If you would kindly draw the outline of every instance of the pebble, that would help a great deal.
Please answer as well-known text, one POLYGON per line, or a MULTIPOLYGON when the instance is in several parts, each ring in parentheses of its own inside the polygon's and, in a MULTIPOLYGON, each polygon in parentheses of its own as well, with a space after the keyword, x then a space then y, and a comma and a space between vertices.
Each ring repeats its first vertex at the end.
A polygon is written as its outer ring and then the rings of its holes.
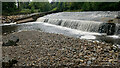
POLYGON ((64 36, 60 34, 59 35, 42 32, 32 31, 24 31, 22 32, 16 33, 5 36, 3 36, 3 39, 12 35, 15 35, 20 38, 19 39, 18 46, 4 47, 4 46, 2 47, 3 53, 2 52, 3 56, 4 59, 7 54, 8 56, 14 59, 15 56, 18 61, 19 62, 15 65, 23 66, 23 65, 27 66, 31 65, 38 66, 60 66, 65 65, 76 66, 76 64, 79 65, 102 65, 100 64, 107 65, 111 65, 116 64, 118 63, 114 61, 117 59, 118 59, 118 52, 113 50, 115 47, 110 44, 108 44, 100 42, 94 42, 94 43, 91 41, 83 40, 75 38, 70 38, 66 36, 64 36), (40 44, 35 44, 38 43, 40 44), (78 45, 73 45, 76 44, 78 45), (28 39, 29 37, 29 41, 28 39), (24 61, 24 65, 23 63, 24 61), (42 36, 39 36, 40 35, 42 36))
POLYGON ((95 60, 97 58, 93 57, 92 56, 92 60, 95 60))
POLYGON ((92 62, 91 61, 87 61, 87 63, 89 66, 92 62))

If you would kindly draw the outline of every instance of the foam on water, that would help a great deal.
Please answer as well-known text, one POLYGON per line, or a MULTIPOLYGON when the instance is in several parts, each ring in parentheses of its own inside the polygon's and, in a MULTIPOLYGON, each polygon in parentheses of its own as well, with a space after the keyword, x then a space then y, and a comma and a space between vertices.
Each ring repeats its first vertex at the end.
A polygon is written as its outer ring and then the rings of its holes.
POLYGON ((116 38, 120 38, 118 35, 114 35, 110 36, 106 36, 109 37, 116 38))
POLYGON ((11 23, 5 24, 1 24, 1 26, 8 25, 13 25, 17 23, 15 22, 16 23, 11 23))
MULTIPOLYGON (((78 30, 65 27, 60 26, 47 23, 39 22, 31 22, 29 23, 25 23, 20 25, 26 25, 24 24, 28 25, 32 24, 33 25, 29 27, 31 28, 27 28, 29 31, 32 27, 33 30, 41 29, 43 31, 51 33, 63 34, 69 36, 82 38, 81 37, 83 38, 83 36, 90 36, 85 38, 86 39, 95 39, 95 36, 93 35, 102 35, 99 33, 91 32, 87 32, 78 30)), ((21 28, 23 28, 22 26, 21 28)), ((25 28, 24 29, 25 31, 25 28)))
POLYGON ((44 17, 40 18, 36 21, 39 22, 43 22, 52 24, 61 26, 70 28, 75 29, 82 30, 83 31, 94 32, 98 32, 99 27, 102 22, 91 21, 81 20, 76 20, 62 19, 53 19, 43 18, 44 17))
POLYGON ((83 37, 82 35, 80 39, 96 39, 96 37, 91 35, 84 35, 83 37))
POLYGON ((84 20, 97 21, 102 21, 102 18, 107 18, 105 17, 110 18, 116 18, 114 17, 118 15, 118 12, 116 12, 112 11, 114 12, 106 11, 102 12, 104 11, 96 11, 94 12, 63 12, 52 14, 51 14, 44 16, 44 18, 55 19, 64 19, 77 20, 84 20))
POLYGON ((61 12, 63 13, 58 13, 47 15, 43 17, 37 19, 37 22, 31 22, 20 24, 11 23, 9 24, 2 24, 5 25, 13 25, 17 26, 16 29, 16 30, 21 31, 30 30, 28 31, 33 30, 42 31, 51 33, 62 34, 64 35, 78 38, 83 39, 98 40, 98 39, 100 40, 104 40, 102 41, 108 40, 108 44, 109 42, 113 42, 117 43, 116 42, 120 44, 119 42, 120 36, 119 38, 120 30, 120 24, 115 24, 117 25, 116 28, 116 34, 114 35, 109 35, 111 36, 106 35, 106 32, 105 34, 101 33, 98 32, 98 30, 102 22, 101 23, 101 18, 108 17, 114 18, 117 14, 116 12, 61 12))
POLYGON ((116 28, 110 26, 113 26, 113 24, 109 25, 104 23, 107 23, 108 20, 115 19, 115 18, 118 14, 118 12, 114 12, 106 11, 105 12, 101 11, 96 11, 94 12, 63 12, 52 14, 47 15, 39 18, 38 17, 37 22, 41 22, 48 23, 61 26, 70 28, 79 30, 83 31, 92 32, 105 33, 110 35, 117 34, 115 35, 120 34, 120 24, 116 24, 116 28), (105 20, 105 21, 102 20, 106 19, 105 20))

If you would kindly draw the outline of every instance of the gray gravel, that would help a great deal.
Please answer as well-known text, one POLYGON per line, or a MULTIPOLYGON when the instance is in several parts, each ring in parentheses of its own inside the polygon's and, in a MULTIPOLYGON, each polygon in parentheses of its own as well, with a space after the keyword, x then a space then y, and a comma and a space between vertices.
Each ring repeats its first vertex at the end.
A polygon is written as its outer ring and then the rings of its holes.
POLYGON ((91 66, 98 65, 117 65, 118 63, 118 54, 117 47, 114 46, 110 44, 106 43, 99 42, 93 41, 81 40, 81 39, 64 36, 60 34, 55 34, 42 32, 34 31, 23 31, 21 32, 12 34, 5 36, 3 36, 3 40, 4 40, 11 36, 15 36, 19 37, 19 39, 18 46, 3 46, 2 49, 3 60, 7 59, 6 58, 6 57, 10 59, 14 59, 18 60, 18 63, 14 65, 16 66, 74 66, 89 65, 93 65, 91 66))

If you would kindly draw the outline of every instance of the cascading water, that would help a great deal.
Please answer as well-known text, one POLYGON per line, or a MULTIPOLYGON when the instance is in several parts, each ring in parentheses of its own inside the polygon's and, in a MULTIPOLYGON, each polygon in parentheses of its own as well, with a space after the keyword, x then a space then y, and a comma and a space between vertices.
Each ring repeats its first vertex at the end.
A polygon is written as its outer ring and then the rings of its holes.
POLYGON ((41 18, 37 20, 37 21, 49 23, 51 24, 58 25, 65 27, 72 28, 72 29, 76 29, 84 31, 93 32, 98 32, 99 27, 102 22, 89 21, 77 20, 61 19, 49 19, 45 18, 41 18))
POLYGON ((39 18, 37 21, 48 23, 56 25, 60 25, 61 26, 70 28, 80 30, 89 32, 93 32, 106 33, 108 35, 112 35, 116 34, 116 35, 120 34, 120 24, 108 23, 99 22, 93 21, 78 20, 61 19, 51 19, 43 18, 39 18))
POLYGON ((89 32, 93 32, 106 33, 107 35, 111 35, 118 34, 116 35, 120 34, 120 26, 119 24, 109 23, 105 22, 106 21, 110 19, 114 19, 117 14, 117 12, 111 12, 113 13, 109 12, 93 12, 95 13, 91 12, 72 12, 74 13, 70 12, 65 12, 61 13, 52 14, 39 18, 38 18, 37 22, 43 22, 52 24, 56 25, 60 25, 61 26, 70 28, 80 30, 89 32), (103 21, 101 21, 101 19, 105 19, 103 23, 103 21))
POLYGON ((62 34, 68 36, 79 38, 83 39, 96 40, 104 42, 116 44, 120 44, 120 24, 108 23, 104 22, 104 21, 101 21, 101 19, 106 18, 106 20, 105 21, 107 21, 108 17, 113 18, 115 18, 115 14, 116 15, 118 14, 115 12, 63 12, 61 13, 62 12, 58 13, 47 15, 43 17, 38 18, 36 22, 31 22, 20 24, 4 24, 0 25, 0 26, 4 27, 2 28, 3 30, 3 34, 5 35, 10 33, 22 31, 27 30, 34 30, 46 32, 53 33, 62 34), (69 28, 66 28, 67 27, 69 28), (109 35, 106 35, 107 34, 109 35))

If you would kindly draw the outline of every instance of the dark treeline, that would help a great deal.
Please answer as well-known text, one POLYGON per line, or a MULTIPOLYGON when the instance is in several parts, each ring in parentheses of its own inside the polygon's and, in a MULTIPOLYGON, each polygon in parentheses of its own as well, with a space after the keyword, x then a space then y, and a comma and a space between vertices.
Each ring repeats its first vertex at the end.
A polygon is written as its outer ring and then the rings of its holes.
POLYGON ((62 11, 71 10, 77 10, 90 11, 119 11, 120 9, 120 2, 71 2, 73 3, 69 2, 58 2, 60 3, 54 2, 56 3, 52 3, 52 6, 58 10, 64 10, 62 11), (56 6, 57 6, 57 7, 56 8, 56 6))
POLYGON ((34 10, 38 10, 35 12, 40 12, 55 11, 68 11, 72 10, 87 11, 119 11, 120 9, 120 2, 51 2, 53 3, 45 2, 16 2, 18 3, 14 2, 3 2, 2 5, 2 9, 4 13, 20 11, 26 9, 27 9, 27 13, 29 11, 32 13, 36 11, 34 10))
POLYGON ((2 12, 11 12, 15 10, 17 10, 16 3, 14 2, 2 2, 2 12))

